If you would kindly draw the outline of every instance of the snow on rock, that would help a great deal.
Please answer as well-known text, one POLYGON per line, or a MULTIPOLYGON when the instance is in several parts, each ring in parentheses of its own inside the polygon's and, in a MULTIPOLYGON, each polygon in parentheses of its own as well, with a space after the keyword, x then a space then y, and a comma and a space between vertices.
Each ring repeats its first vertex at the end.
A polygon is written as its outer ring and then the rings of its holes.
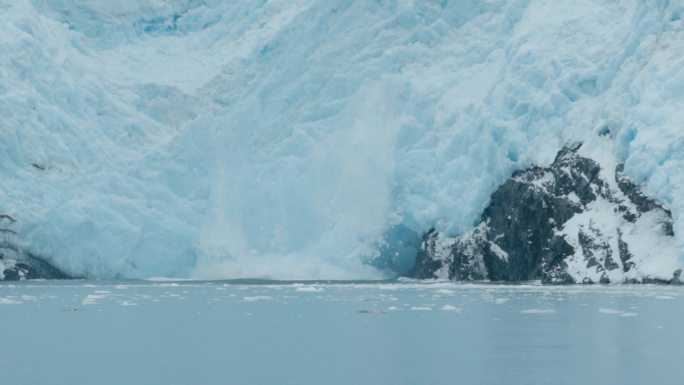
POLYGON ((582 151, 581 144, 573 144, 561 150, 552 164, 545 168, 535 167, 517 172, 493 193, 476 230, 453 238, 432 231, 425 235, 420 255, 410 275, 420 278, 442 278, 446 277, 456 280, 478 280, 509 281, 540 280, 544 283, 572 283, 651 282, 680 283, 680 273, 670 211, 644 195, 636 184, 623 173, 623 166, 611 162, 599 163, 589 158, 591 151, 582 151))
MULTIPOLYGON (((683 5, 679 1, 618 2, 530 0, 358 2, 279 0, 265 2, 198 0, 118 1, 0 0, 0 211, 18 218, 31 251, 70 275, 94 277, 295 278, 375 278, 407 270, 413 263, 420 234, 431 228, 446 235, 470 232, 493 191, 516 169, 549 164, 565 143, 582 140, 589 149, 600 133, 611 142, 604 153, 645 189, 644 193, 671 208, 678 255, 684 247, 684 122, 683 5)), ((469 270, 482 275, 478 261, 469 270)))

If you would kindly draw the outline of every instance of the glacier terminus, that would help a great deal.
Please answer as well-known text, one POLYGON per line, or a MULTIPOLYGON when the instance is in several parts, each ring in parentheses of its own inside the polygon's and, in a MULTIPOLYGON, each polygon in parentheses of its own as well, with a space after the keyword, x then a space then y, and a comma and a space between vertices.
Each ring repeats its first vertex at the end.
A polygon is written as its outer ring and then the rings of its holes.
POLYGON ((600 166, 600 176, 587 186, 599 200, 568 192, 563 199, 570 213, 588 213, 527 231, 548 235, 565 259, 542 259, 542 244, 523 262, 555 282, 673 282, 684 261, 684 6, 681 1, 553 1, 549 0, 311 1, 122 0, 118 1, 22 0, 0 2, 0 213, 13 219, 3 222, 3 277, 65 276, 100 279, 172 278, 377 279, 407 275, 511 280, 544 278, 515 268, 516 251, 509 238, 486 235, 488 258, 478 259, 483 249, 462 257, 462 273, 449 261, 442 272, 420 270, 415 263, 426 262, 424 238, 432 229, 448 246, 480 229, 498 189, 508 187, 517 173, 538 169, 528 182, 542 190, 559 182, 554 161, 563 149, 581 142, 580 157, 600 166), (644 211, 620 186, 625 180, 652 206, 644 211), (541 259, 556 267, 539 271, 541 259), (492 268, 509 262, 510 270, 492 268))

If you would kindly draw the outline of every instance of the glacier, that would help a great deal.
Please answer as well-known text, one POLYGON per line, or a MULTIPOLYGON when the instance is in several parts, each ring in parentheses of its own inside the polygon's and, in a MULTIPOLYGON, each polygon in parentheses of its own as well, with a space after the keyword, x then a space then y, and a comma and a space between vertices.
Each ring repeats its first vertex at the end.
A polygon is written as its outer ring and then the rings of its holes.
POLYGON ((534 165, 549 165, 566 142, 582 141, 587 151, 626 165, 623 171, 672 212, 680 263, 684 258, 684 0, 658 1, 444 0, 312 1, 124 0, 113 2, 90 0, 0 0, 0 211, 17 219, 17 230, 25 247, 72 275, 105 278, 189 277, 194 278, 380 278, 409 269, 422 233, 432 228, 451 235, 471 230, 494 190, 515 171, 534 165))

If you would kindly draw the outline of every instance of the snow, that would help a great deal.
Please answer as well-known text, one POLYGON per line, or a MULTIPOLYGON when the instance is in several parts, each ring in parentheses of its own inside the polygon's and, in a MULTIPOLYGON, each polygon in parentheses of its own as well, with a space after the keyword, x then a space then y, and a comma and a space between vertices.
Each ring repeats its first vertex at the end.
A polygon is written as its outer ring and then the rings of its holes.
POLYGON ((0 211, 18 219, 18 233, 31 249, 72 274, 106 278, 188 277, 193 278, 378 278, 387 275, 363 262, 390 260, 405 266, 416 254, 410 247, 384 248, 400 241, 394 234, 421 234, 433 227, 446 235, 470 231, 493 190, 514 171, 535 164, 548 165, 564 143, 581 140, 609 163, 626 162, 625 171, 673 211, 677 241, 675 255, 684 257, 684 98, 684 27, 682 2, 601 2, 586 0, 569 3, 546 0, 359 2, 302 1, 235 2, 166 0, 81 1, 0 0, 0 211))
MULTIPOLYGON (((671 236, 664 235, 663 226, 668 220, 663 210, 653 210, 640 214, 634 224, 627 221, 620 212, 615 211, 615 204, 600 195, 596 201, 589 204, 582 213, 575 215, 558 231, 575 250, 575 255, 567 260, 569 274, 579 283, 587 276, 593 282, 599 282, 603 274, 606 273, 611 282, 623 282, 627 279, 655 278, 667 281, 672 279, 672 274, 681 264, 680 257, 681 253, 671 236), (580 231, 589 234, 596 238, 598 242, 606 242, 614 261, 620 268, 606 271, 602 269, 588 267, 579 238, 580 231), (619 257, 619 235, 628 246, 632 261, 637 268, 625 273, 623 263, 619 257)), ((636 213, 637 209, 618 187, 614 170, 617 165, 615 159, 600 153, 601 140, 586 149, 580 149, 581 154, 597 161, 601 167, 601 177, 610 185, 612 197, 636 213)), ((595 256, 604 264, 604 257, 598 251, 595 256)))
POLYGON ((508 261, 508 253, 501 249, 500 246, 495 243, 490 241, 489 243, 490 247, 490 250, 495 254, 502 260, 504 261, 508 261))

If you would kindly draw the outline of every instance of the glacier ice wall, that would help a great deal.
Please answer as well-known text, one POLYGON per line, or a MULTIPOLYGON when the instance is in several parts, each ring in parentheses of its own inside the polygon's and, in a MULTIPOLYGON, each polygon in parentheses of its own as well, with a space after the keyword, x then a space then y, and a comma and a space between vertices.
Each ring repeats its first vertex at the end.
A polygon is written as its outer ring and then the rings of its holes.
POLYGON ((409 267, 415 251, 410 241, 432 226, 445 233, 459 233, 471 228, 494 189, 516 169, 550 162, 564 143, 580 140, 592 151, 625 163, 627 172, 673 211, 680 249, 684 250, 684 33, 683 1, 555 1, 549 0, 313 1, 123 0, 115 2, 88 0, 0 0, 0 210, 20 219, 22 236, 32 249, 71 273, 99 277, 171 277, 371 278, 388 274, 363 262, 400 270, 409 267))

